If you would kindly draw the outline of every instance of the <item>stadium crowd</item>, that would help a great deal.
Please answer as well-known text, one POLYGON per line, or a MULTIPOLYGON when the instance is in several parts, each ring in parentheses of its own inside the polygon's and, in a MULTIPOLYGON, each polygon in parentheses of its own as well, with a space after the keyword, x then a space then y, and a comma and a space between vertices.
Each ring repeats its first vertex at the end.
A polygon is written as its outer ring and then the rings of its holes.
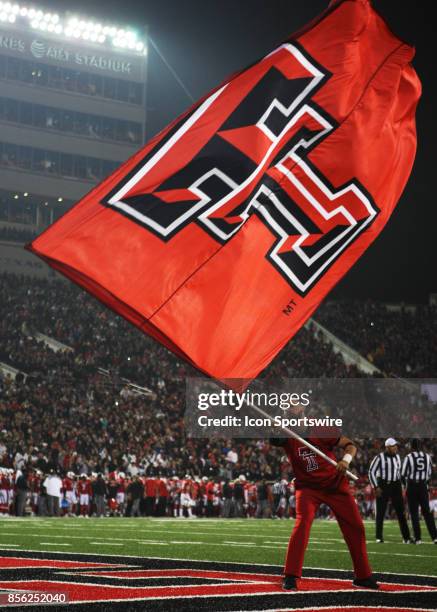
MULTIPOLYGON (((129 517, 146 516, 185 518, 295 518, 295 489, 293 483, 284 478, 269 482, 264 478, 251 482, 243 474, 233 480, 208 477, 193 477, 188 473, 182 478, 135 474, 129 475, 122 472, 82 474, 77 476, 71 471, 66 472, 63 477, 51 468, 46 474, 40 458, 33 457, 33 467, 10 469, 0 467, 0 513, 13 513, 20 517, 29 514, 43 516, 75 516, 84 517, 125 516, 129 517), (43 467, 41 471, 36 465, 43 467)), ((362 490, 357 491, 357 501, 364 516, 372 516, 374 497, 372 487, 367 484, 362 490)), ((332 512, 323 504, 318 513, 318 517, 333 518, 332 512)))
MULTIPOLYGON (((184 398, 182 392, 184 377, 196 373, 159 345, 104 308, 96 301, 69 283, 0 275, 0 361, 20 371, 14 380, 9 374, 0 374, 0 464, 5 482, 9 478, 7 505, 14 501, 13 511, 18 512, 18 480, 25 488, 20 500, 32 501, 31 510, 40 514, 57 512, 56 503, 46 500, 48 479, 58 478, 87 483, 89 496, 84 513, 80 508, 80 491, 75 492, 78 501, 65 507, 68 489, 62 484, 58 503, 61 512, 88 515, 102 505, 96 501, 95 483, 103 482, 105 512, 132 513, 132 490, 144 488, 134 512, 145 513, 177 513, 189 514, 188 509, 200 516, 213 511, 202 489, 208 483, 217 488, 211 500, 215 515, 277 515, 279 501, 274 499, 274 487, 285 486, 288 492, 281 494, 281 514, 285 516, 292 508, 289 491, 292 473, 280 450, 271 446, 267 440, 240 440, 189 438, 184 429, 184 398), (56 351, 34 336, 38 331, 68 346, 72 350, 56 351), (128 379, 151 390, 151 394, 139 395, 122 380, 128 379), (163 482, 157 490, 168 494, 147 495, 147 481, 163 482), (235 486, 240 483, 240 476, 244 477, 244 502, 235 500, 235 486), (120 478, 124 479, 125 500, 121 506, 117 496, 120 478), (190 487, 191 502, 184 506, 181 501, 184 487, 190 487), (154 496, 153 510, 145 501, 154 496), (109 376, 102 375, 99 368, 107 369, 109 376)), ((266 383, 285 377, 356 377, 361 375, 356 366, 348 366, 325 340, 305 327, 263 373, 266 383)), ((366 475, 371 458, 380 450, 381 440, 359 440, 360 452, 353 465, 360 476, 357 498, 364 514, 371 513, 373 507, 366 475)), ((435 359, 425 342, 423 352, 418 344, 416 360, 424 371, 432 371, 435 359)), ((381 332, 380 344, 384 342, 395 351, 392 341, 384 339, 384 327, 374 315, 374 324, 381 332)), ((420 327, 418 319, 409 325, 420 327)), ((427 447, 435 455, 436 447, 427 447)), ((324 313, 321 319, 328 326, 324 313)))
POLYGON ((404 306, 394 309, 373 301, 328 301, 317 311, 316 319, 331 331, 387 374, 407 378, 435 378, 437 374, 437 306, 425 305, 409 308, 404 306))

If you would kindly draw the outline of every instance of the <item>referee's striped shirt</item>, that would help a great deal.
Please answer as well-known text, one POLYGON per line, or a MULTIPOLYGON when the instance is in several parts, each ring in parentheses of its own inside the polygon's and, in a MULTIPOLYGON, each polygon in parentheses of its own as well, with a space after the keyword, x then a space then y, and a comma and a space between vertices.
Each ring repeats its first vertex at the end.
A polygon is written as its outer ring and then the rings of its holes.
POLYGON ((275 495, 285 496, 286 494, 286 486, 281 482, 275 482, 272 487, 272 494, 275 495))
POLYGON ((430 455, 422 451, 412 451, 404 459, 401 472, 404 479, 415 482, 426 482, 431 479, 432 471, 432 461, 430 455))
POLYGON ((400 481, 401 477, 401 460, 399 454, 392 455, 382 452, 375 456, 371 463, 368 474, 371 485, 375 488, 380 486, 381 482, 386 483, 391 483, 400 481))

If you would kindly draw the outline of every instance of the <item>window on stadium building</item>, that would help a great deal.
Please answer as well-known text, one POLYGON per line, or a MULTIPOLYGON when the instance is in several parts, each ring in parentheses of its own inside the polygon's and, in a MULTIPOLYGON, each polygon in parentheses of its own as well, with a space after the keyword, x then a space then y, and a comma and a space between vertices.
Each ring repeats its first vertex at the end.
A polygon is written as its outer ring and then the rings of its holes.
POLYGON ((112 140, 136 144, 140 144, 142 140, 142 127, 140 123, 72 111, 67 111, 21 101, 0 97, 0 120, 50 130, 70 133, 94 139, 112 140))
POLYGON ((37 62, 0 55, 0 78, 15 81, 23 82, 30 85, 40 86, 63 91, 73 92, 78 94, 115 100, 135 105, 143 105, 143 83, 128 81, 107 76, 95 75, 62 67, 50 66, 37 62))
POLYGON ((104 178, 114 171, 121 163, 121 161, 103 160, 87 156, 75 155, 8 143, 0 142, 0 166, 12 169, 25 170, 60 177, 73 178, 95 182, 104 178))
POLYGON ((64 199, 60 202, 58 198, 52 198, 25 192, 8 192, 0 189, 0 222, 15 223, 34 226, 34 229, 18 228, 19 229, 9 226, 0 226, 0 240, 21 241, 26 242, 32 239, 35 232, 35 226, 42 227, 52 222, 67 211, 74 203, 72 200, 64 199))

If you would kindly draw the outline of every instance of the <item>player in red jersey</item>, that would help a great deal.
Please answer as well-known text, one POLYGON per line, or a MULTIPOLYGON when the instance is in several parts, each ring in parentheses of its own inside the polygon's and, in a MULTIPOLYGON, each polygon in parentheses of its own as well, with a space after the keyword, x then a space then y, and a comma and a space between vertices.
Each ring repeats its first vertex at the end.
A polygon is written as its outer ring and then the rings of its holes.
POLYGON ((34 471, 30 471, 28 477, 28 483, 31 496, 32 517, 38 513, 38 501, 41 487, 42 477, 42 473, 39 469, 34 471))
POLYGON ((222 485, 219 481, 214 484, 213 493, 213 516, 217 518, 220 514, 220 504, 222 493, 222 485))
POLYGON ((155 514, 156 503, 157 493, 157 479, 153 476, 149 475, 145 480, 145 516, 154 516, 155 514))
POLYGON ((296 503, 296 522, 289 543, 285 563, 283 588, 287 590, 297 589, 297 580, 301 577, 304 558, 309 539, 311 526, 317 510, 322 503, 328 505, 334 513, 349 549, 352 558, 355 574, 354 585, 362 587, 376 589, 378 585, 372 574, 368 559, 364 526, 355 500, 351 493, 345 473, 356 454, 357 448, 351 440, 343 435, 330 438, 310 437, 307 440, 335 461, 334 446, 343 449, 343 456, 336 467, 294 438, 270 440, 275 445, 283 446, 295 473, 296 503))
POLYGON ((7 514, 9 514, 9 496, 10 484, 8 470, 5 468, 0 468, 0 512, 7 514))
POLYGON ((257 487, 256 483, 248 483, 248 518, 254 518, 256 514, 257 502, 257 487))
POLYGON ((81 474, 80 478, 77 484, 77 492, 79 499, 80 512, 80 516, 85 517, 89 517, 90 500, 92 493, 92 487, 90 481, 85 474, 81 474))
POLYGON ((189 518, 193 518, 192 508, 195 506, 195 502, 193 500, 193 481, 188 473, 182 481, 181 486, 180 501, 179 518, 184 518, 185 509, 189 518))
POLYGON ((179 515, 180 504, 181 484, 180 479, 176 476, 172 476, 169 487, 170 505, 170 516, 178 517, 179 515))
POLYGON ((114 473, 114 480, 116 480, 117 484, 116 501, 118 510, 120 515, 123 516, 125 513, 126 491, 126 477, 124 472, 119 472, 117 476, 114 473))
POLYGON ((69 471, 65 477, 62 482, 62 492, 67 503, 68 504, 64 510, 64 514, 68 514, 68 516, 75 516, 76 512, 77 499, 76 492, 75 473, 69 471))
POLYGON ((212 480, 206 479, 207 481, 205 485, 206 506, 205 511, 205 517, 211 518, 214 514, 214 506, 213 506, 215 490, 215 482, 212 480))

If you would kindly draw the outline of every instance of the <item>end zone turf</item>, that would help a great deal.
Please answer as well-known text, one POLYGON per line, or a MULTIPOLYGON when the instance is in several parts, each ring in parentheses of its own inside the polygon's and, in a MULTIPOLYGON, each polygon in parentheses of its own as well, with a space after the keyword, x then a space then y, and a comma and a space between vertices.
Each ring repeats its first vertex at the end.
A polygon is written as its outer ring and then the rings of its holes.
MULTIPOLYGON (((386 545, 377 545, 373 538, 373 523, 366 523, 370 559, 382 587, 380 593, 353 588, 350 558, 336 521, 315 521, 305 561, 306 570, 297 592, 283 592, 281 588, 282 563, 293 521, 247 520, 193 520, 108 518, 104 519, 19 519, 14 517, 0 520, 0 595, 12 589, 23 591, 67 592, 72 610, 150 610, 183 612, 193 610, 224 611, 275 610, 367 610, 432 610, 437 600, 437 546, 428 543, 418 546, 401 544, 397 523, 387 522, 385 533, 386 545)), ((65 610, 65 606, 51 606, 47 610, 65 610)), ((40 605, 33 609, 45 609, 40 605)))
POLYGON ((255 566, 248 564, 232 564, 171 559, 125 558, 114 556, 97 556, 61 553, 0 551, 0 591, 7 591, 65 593, 69 603, 61 605, 36 606, 38 610, 61 610, 70 605, 75 610, 179 610, 188 612, 198 610, 220 611, 281 610, 315 610, 321 607, 331 610, 348 608, 367 611, 383 606, 385 610, 432 610, 437 599, 437 578, 388 575, 377 575, 382 587, 379 592, 361 590, 353 586, 350 573, 339 570, 307 570, 299 583, 299 592, 283 592, 281 586, 281 568, 274 566, 255 566))

